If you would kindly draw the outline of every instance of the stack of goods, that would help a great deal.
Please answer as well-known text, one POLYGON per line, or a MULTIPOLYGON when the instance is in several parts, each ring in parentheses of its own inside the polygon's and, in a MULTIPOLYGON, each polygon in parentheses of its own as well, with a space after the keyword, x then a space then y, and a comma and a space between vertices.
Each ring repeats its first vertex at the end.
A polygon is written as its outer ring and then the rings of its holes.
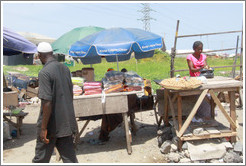
POLYGON ((199 80, 195 77, 184 77, 180 78, 172 77, 174 78, 165 79, 160 82, 160 85, 167 89, 180 90, 185 90, 197 88, 200 86, 201 86, 202 82, 203 81, 199 80))
POLYGON ((102 79, 104 87, 105 93, 119 92, 128 91, 141 91, 143 86, 144 86, 144 81, 139 75, 134 72, 123 72, 113 71, 109 71, 105 74, 105 78, 102 79))
POLYGON ((83 92, 82 87, 84 84, 84 78, 80 77, 73 77, 71 78, 73 85, 73 94, 76 96, 82 95, 83 92))
POLYGON ((83 86, 84 82, 84 78, 80 77, 73 77, 71 78, 72 80, 73 85, 77 85, 81 87, 83 86))
POLYGON ((105 75, 105 77, 101 80, 103 81, 104 89, 106 89, 110 88, 110 87, 115 85, 122 84, 122 83, 124 79, 124 73, 116 71, 108 71, 105 75))
POLYGON ((101 82, 85 82, 84 85, 83 89, 84 91, 84 95, 100 94, 102 93, 102 86, 101 82))
POLYGON ((78 96, 82 94, 83 90, 82 89, 79 85, 73 85, 73 92, 74 96, 78 96))
POLYGON ((129 72, 125 72, 124 77, 125 75, 125 81, 124 85, 126 86, 126 91, 141 91, 142 89, 143 86, 144 88, 144 82, 143 78, 138 75, 137 73, 131 71, 129 72))
POLYGON ((120 84, 112 85, 109 87, 105 89, 105 93, 107 94, 108 93, 119 92, 123 92, 124 90, 123 84, 122 83, 118 83, 120 84))

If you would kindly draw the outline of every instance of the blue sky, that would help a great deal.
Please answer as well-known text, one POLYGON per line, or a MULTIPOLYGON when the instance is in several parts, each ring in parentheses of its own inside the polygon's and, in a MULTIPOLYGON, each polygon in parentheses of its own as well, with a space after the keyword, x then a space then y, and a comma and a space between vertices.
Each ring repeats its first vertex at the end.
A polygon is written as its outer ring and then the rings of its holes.
MULTIPOLYGON (((32 32, 48 36, 54 38, 58 38, 63 34, 77 27, 88 26, 96 26, 106 28, 118 27, 137 28, 143 29, 144 25, 139 19, 144 15, 139 11, 144 7, 140 2, 122 1, 121 3, 105 2, 90 2, 82 3, 78 1, 71 2, 67 1, 63 2, 54 1, 53 3, 29 1, 25 3, 19 3, 16 1, 10 3, 2 2, 2 25, 11 29, 17 32, 32 32)), ((150 6, 154 11, 150 12, 150 16, 156 20, 150 20, 151 26, 151 32, 155 33, 164 37, 167 49, 173 48, 177 21, 180 20, 179 29, 179 35, 197 34, 230 31, 241 30, 244 23, 244 3, 241 1, 222 1, 215 2, 211 1, 197 2, 177 2, 153 1, 149 1, 150 6)), ((177 43, 177 49, 192 49, 193 42, 200 39, 204 44, 204 49, 217 49, 232 48, 236 46, 236 39, 238 34, 242 38, 240 33, 232 34, 208 36, 179 39, 177 43)))

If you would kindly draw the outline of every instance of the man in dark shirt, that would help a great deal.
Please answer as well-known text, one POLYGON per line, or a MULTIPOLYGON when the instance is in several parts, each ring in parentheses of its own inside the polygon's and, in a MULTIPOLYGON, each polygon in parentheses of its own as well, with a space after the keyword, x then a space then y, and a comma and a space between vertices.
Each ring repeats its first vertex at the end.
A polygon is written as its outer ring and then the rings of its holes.
POLYGON ((37 139, 36 143, 35 156, 32 161, 35 163, 45 163, 49 162, 55 146, 56 147, 64 163, 77 163, 78 161, 76 157, 73 141, 73 137, 78 131, 76 120, 74 112, 73 101, 73 89, 69 68, 55 60, 53 56, 53 52, 52 48, 50 44, 45 42, 41 42, 38 46, 38 55, 44 67, 39 73, 39 89, 38 96, 41 100, 41 107, 39 117, 37 123, 37 139))

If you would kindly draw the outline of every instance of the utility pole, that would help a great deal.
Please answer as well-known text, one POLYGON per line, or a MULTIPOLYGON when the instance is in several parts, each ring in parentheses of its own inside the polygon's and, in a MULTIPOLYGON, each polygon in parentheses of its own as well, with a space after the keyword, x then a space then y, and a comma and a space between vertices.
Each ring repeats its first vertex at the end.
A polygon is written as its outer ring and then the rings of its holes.
POLYGON ((150 12, 152 11, 156 11, 150 8, 150 4, 148 3, 142 3, 140 4, 144 7, 140 10, 137 10, 143 14, 143 17, 139 19, 138 20, 142 21, 144 24, 144 30, 146 31, 150 31, 150 20, 157 20, 155 19, 150 17, 150 12))

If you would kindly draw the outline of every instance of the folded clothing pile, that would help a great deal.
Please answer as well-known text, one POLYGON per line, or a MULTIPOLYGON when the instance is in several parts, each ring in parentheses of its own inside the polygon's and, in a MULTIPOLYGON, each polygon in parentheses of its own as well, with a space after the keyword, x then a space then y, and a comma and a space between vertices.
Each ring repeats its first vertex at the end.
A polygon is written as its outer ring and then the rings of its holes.
POLYGON ((119 92, 123 92, 124 90, 124 88, 121 82, 120 84, 112 85, 107 88, 104 88, 106 94, 109 93, 119 92))
POLYGON ((125 72, 124 77, 125 75, 125 85, 130 86, 138 86, 143 87, 144 85, 144 81, 142 77, 141 77, 136 73, 132 71, 128 71, 130 72, 125 72))
POLYGON ((84 95, 101 94, 102 92, 102 86, 101 82, 85 82, 83 87, 84 93, 84 95))
POLYGON ((83 91, 81 87, 77 85, 73 85, 73 92, 74 96, 78 96, 82 94, 83 91))
POLYGON ((144 81, 142 77, 141 77, 136 73, 132 71, 127 72, 109 71, 105 74, 105 76, 102 80, 104 87, 105 93, 121 92, 126 91, 141 91, 143 86, 144 86, 144 81))
POLYGON ((124 74, 123 72, 113 71, 108 71, 105 75, 105 77, 101 80, 103 81, 104 89, 108 89, 110 87, 115 85, 122 84, 122 83, 124 79, 124 74))
POLYGON ((82 87, 84 83, 85 79, 84 81, 84 78, 80 77, 73 77, 71 78, 73 85, 77 85, 82 87))

